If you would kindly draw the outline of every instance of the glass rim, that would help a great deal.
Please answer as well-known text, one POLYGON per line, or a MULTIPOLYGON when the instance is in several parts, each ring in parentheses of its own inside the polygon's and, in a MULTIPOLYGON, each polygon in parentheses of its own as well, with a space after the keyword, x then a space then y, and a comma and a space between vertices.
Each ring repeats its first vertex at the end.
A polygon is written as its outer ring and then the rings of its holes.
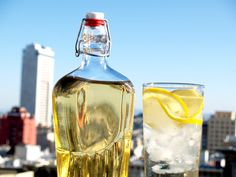
POLYGON ((179 82, 146 82, 148 83, 143 83, 143 88, 148 87, 154 87, 169 88, 174 88, 189 87, 193 87, 202 88, 202 89, 206 87, 202 84, 191 83, 179 82))

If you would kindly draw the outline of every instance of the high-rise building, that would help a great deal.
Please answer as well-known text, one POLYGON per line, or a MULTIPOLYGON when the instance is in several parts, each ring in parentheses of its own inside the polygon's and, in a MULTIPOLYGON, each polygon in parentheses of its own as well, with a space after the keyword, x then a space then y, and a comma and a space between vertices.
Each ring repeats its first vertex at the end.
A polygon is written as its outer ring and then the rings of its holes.
POLYGON ((203 123, 202 128, 202 133, 201 148, 202 152, 203 151, 207 150, 207 144, 208 140, 207 142, 208 127, 208 121, 205 120, 203 123))
POLYGON ((30 115, 25 108, 21 107, 13 107, 11 111, 6 115, 0 117, 0 133, 1 131, 0 140, 0 145, 4 144, 8 144, 13 147, 14 147, 19 144, 28 144, 35 145, 36 143, 36 137, 37 131, 34 117, 31 117, 30 115))
POLYGON ((35 116, 36 122, 37 125, 48 126, 52 126, 52 113, 51 108, 52 106, 51 97, 53 85, 54 60, 54 52, 51 48, 42 46, 38 44, 31 44, 26 47, 23 51, 22 75, 21 86, 21 95, 20 102, 21 106, 25 107, 31 114, 35 116))
POLYGON ((235 127, 236 120, 235 113, 233 112, 216 112, 210 119, 208 122, 207 148, 211 151, 223 149, 227 148, 227 144, 224 141, 227 135, 230 135, 235 136, 236 134, 236 125, 235 127))

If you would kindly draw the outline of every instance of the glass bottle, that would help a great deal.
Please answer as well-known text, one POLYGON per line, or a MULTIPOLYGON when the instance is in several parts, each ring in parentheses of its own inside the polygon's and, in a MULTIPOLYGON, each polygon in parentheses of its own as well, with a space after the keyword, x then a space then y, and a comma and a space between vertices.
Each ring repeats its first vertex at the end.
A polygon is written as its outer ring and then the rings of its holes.
POLYGON ((134 89, 130 80, 110 67, 107 62, 107 58, 109 55, 111 42, 107 22, 104 18, 104 13, 91 12, 87 14, 85 19, 83 19, 76 44, 76 56, 82 55, 82 62, 79 68, 66 75, 57 82, 53 91, 53 104, 54 124, 58 177, 127 177, 132 134, 134 107, 134 89))

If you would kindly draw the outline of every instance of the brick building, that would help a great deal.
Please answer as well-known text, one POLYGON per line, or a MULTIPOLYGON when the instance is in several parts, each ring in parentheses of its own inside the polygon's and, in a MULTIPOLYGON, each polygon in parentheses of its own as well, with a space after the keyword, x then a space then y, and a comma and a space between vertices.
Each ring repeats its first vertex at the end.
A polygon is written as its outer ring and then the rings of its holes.
POLYGON ((13 107, 11 111, 6 115, 1 116, 0 119, 0 145, 7 144, 13 147, 18 144, 30 144, 35 145, 36 143, 36 126, 35 119, 32 117, 30 115, 25 108, 21 107, 13 107))

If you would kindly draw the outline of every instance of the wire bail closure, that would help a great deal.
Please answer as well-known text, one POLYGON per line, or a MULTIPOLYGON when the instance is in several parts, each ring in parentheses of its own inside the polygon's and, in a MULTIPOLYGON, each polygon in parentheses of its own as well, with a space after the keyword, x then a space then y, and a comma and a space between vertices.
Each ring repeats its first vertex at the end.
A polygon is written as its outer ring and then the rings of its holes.
POLYGON ((83 18, 81 23, 79 31, 77 37, 75 45, 75 56, 78 57, 81 55, 79 54, 86 54, 94 56, 98 56, 109 57, 110 53, 111 45, 111 40, 109 28, 107 20, 104 20, 105 24, 104 24, 106 28, 108 36, 108 42, 107 40, 108 46, 108 52, 106 54, 102 55, 91 54, 83 51, 81 50, 80 49, 81 44, 83 41, 83 39, 81 39, 79 40, 81 33, 82 29, 84 26, 86 20, 87 19, 83 18))

